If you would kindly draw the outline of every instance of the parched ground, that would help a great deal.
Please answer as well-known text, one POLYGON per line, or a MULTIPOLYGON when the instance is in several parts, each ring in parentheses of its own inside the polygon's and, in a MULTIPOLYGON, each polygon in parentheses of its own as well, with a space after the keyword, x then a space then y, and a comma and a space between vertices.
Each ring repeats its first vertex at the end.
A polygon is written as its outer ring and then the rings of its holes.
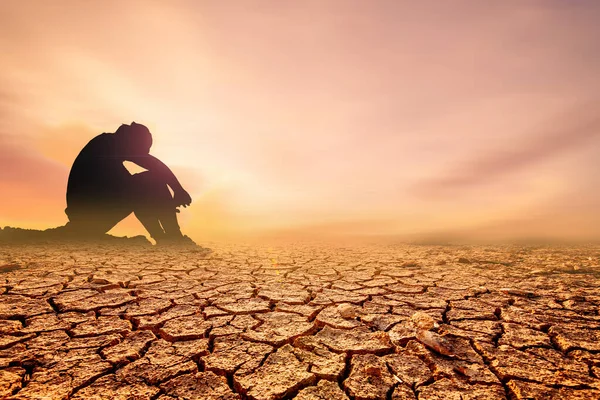
POLYGON ((323 245, 292 245, 279 248, 217 245, 210 256, 191 250, 114 247, 73 248, 50 246, 0 246, 0 399, 300 399, 488 400, 501 399, 600 399, 600 247, 407 246, 330 247, 323 245))

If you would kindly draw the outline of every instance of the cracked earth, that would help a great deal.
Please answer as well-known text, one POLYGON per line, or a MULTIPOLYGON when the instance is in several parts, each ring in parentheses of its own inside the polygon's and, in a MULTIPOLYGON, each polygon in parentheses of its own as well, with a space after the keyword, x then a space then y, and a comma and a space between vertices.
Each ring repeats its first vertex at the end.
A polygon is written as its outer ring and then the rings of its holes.
POLYGON ((276 247, 215 245, 210 255, 191 250, 99 246, 95 248, 39 246, 0 246, 0 399, 251 399, 348 400, 386 399, 401 400, 600 399, 600 247, 436 246, 352 246, 299 245, 276 247))

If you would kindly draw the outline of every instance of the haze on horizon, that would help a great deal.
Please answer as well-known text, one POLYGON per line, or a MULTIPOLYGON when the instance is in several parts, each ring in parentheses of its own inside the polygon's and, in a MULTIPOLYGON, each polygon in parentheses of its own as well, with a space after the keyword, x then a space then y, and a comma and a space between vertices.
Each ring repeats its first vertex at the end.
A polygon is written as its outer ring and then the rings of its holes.
MULTIPOLYGON (((98 133, 115 131, 121 123, 139 122, 148 125, 155 138, 151 152, 172 167, 195 201, 180 214, 183 231, 197 239, 251 237, 274 235, 312 237, 345 235, 398 236, 465 234, 475 238, 517 238, 600 239, 600 78, 600 2, 547 0, 487 2, 312 0, 297 2, 254 0, 245 2, 132 0, 92 2, 3 0, 0 9, 0 224, 41 229, 65 224, 65 192, 69 168, 82 146, 98 133)), ((111 233, 140 234, 144 228, 131 219, 111 233)))

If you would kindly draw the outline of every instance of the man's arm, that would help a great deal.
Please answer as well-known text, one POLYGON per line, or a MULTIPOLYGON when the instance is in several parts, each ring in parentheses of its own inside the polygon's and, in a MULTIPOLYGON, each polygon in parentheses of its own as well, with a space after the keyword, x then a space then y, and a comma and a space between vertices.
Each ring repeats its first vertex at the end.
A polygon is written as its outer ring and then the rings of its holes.
POLYGON ((134 163, 154 173, 173 190, 176 204, 176 206, 182 205, 187 207, 191 202, 191 198, 188 193, 184 189, 174 174, 169 168, 169 167, 157 158, 151 155, 145 155, 143 156, 127 157, 126 160, 134 163))

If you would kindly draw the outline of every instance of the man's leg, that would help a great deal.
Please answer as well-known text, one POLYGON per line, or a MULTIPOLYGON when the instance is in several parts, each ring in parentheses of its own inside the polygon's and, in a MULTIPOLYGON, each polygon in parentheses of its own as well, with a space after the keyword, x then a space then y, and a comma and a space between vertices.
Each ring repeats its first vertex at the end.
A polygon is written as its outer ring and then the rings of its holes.
POLYGON ((134 213, 135 215, 145 228, 153 239, 157 241, 166 235, 160 223, 159 220, 154 213, 148 210, 138 208, 134 213))
POLYGON ((157 242, 166 238, 177 238, 182 237, 179 225, 177 220, 176 209, 173 202, 173 197, 167 185, 157 180, 150 171, 146 171, 132 176, 134 194, 135 198, 134 213, 150 234, 157 242))
POLYGON ((88 204, 87 206, 77 208, 68 214, 69 220, 68 227, 70 232, 80 237, 90 238, 101 237, 115 226, 119 222, 131 214, 132 210, 123 205, 113 205, 100 202, 98 203, 88 204))

